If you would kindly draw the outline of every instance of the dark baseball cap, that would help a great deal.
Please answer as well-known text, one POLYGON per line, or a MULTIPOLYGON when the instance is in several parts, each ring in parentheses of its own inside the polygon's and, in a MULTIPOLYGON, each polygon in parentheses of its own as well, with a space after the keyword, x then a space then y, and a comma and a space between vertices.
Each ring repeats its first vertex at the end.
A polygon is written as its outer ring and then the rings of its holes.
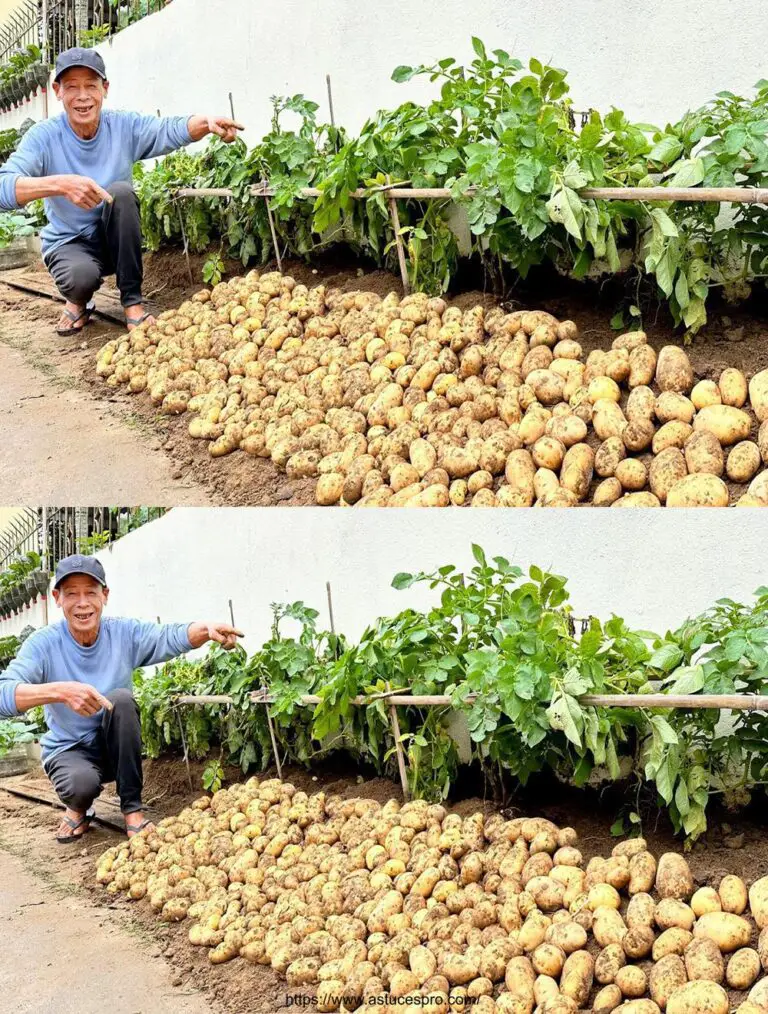
POLYGON ((76 554, 62 559, 56 568, 54 588, 58 587, 64 579, 72 575, 81 574, 91 577, 104 587, 107 587, 105 571, 99 560, 94 557, 76 554))
POLYGON ((67 70, 78 67, 84 67, 92 70, 100 76, 103 80, 107 80, 105 64, 100 54, 94 50, 80 47, 73 47, 59 54, 55 68, 55 81, 59 80, 62 74, 67 70))

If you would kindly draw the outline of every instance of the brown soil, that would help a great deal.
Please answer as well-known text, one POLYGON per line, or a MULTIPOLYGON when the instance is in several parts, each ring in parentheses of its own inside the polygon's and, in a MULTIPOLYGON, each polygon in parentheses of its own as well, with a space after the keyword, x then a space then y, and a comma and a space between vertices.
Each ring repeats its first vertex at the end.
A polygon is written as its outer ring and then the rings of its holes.
MULTIPOLYGON (((145 903, 126 902, 121 895, 113 901, 94 882, 94 868, 99 853, 122 839, 117 833, 94 827, 81 846, 69 849, 55 844, 53 834, 58 818, 53 810, 0 792, 0 861, 4 851, 23 857, 26 870, 41 883, 55 880, 66 886, 78 903, 93 907, 108 926, 116 919, 141 927, 135 934, 143 941, 149 958, 171 965, 175 974, 172 981, 181 996, 196 993, 206 998, 215 1014, 269 1014, 286 1008, 288 997, 295 992, 270 968, 239 962, 211 967, 204 952, 188 943, 184 927, 161 924, 145 903)), ((722 876, 731 871, 749 882, 765 874, 768 857, 763 813, 733 817, 715 809, 711 816, 709 833, 694 846, 688 858, 697 886, 717 886, 722 876)), ((562 826, 576 827, 585 859, 609 853, 615 841, 610 832, 618 807, 629 801, 614 793, 612 801, 599 794, 542 782, 520 792, 504 813, 544 816, 562 826)), ((200 777, 204 761, 191 764, 192 790, 182 761, 174 757, 145 762, 145 798, 164 814, 173 814, 201 794, 200 777)), ((337 766, 326 765, 314 772, 293 768, 283 770, 284 778, 308 792, 323 790, 350 797, 361 796, 383 800, 401 798, 398 786, 386 779, 344 775, 341 761, 337 766)), ((654 855, 682 849, 661 811, 650 809, 643 813, 643 832, 654 855)), ((494 804, 475 795, 452 804, 455 812, 493 811, 494 804)), ((156 1010, 152 996, 146 996, 142 1010, 156 1010)), ((241 774, 234 768, 227 770, 228 779, 236 780, 241 774)), ((733 991, 730 998, 735 1006, 745 997, 733 991)), ((36 939, 28 939, 24 946, 35 949, 36 939)))
MULTIPOLYGON (((185 419, 160 416, 149 399, 107 389, 94 372, 95 353, 102 344, 120 332, 115 326, 101 323, 90 326, 81 341, 61 340, 50 334, 58 312, 57 304, 0 286, 0 367, 9 358, 8 346, 24 359, 25 370, 16 380, 5 410, 11 422, 24 430, 15 446, 30 442, 30 451, 10 474, 9 488, 24 478, 23 489, 29 502, 42 502, 51 488, 70 502, 81 502, 71 476, 93 477, 109 465, 126 478, 131 490, 131 502, 155 503, 210 502, 223 505, 302 506, 314 504, 314 480, 289 480, 272 462, 236 454, 212 460, 203 442, 190 439, 185 419), (88 444, 66 437, 73 427, 61 425, 62 397, 56 386, 62 387, 87 421, 88 444), (126 428, 135 430, 134 440, 126 442, 126 428), (24 415, 13 408, 25 404, 24 415)), ((688 349, 697 379, 716 378, 725 366, 735 366, 750 375, 768 365, 768 324, 765 307, 755 301, 737 310, 716 302, 710 310, 710 321, 688 349)), ((609 325, 619 295, 615 286, 583 285, 541 274, 534 282, 517 288, 503 303, 510 308, 536 307, 577 322, 585 351, 609 347, 616 334, 609 325)), ((145 292, 161 308, 174 307, 199 288, 204 255, 191 255, 189 269, 181 252, 172 248, 145 257, 145 292)), ((286 260, 282 267, 303 283, 371 290, 383 295, 401 289, 399 278, 382 270, 367 270, 352 259, 335 254, 312 265, 286 260)), ((645 326, 654 348, 682 340, 665 311, 652 307, 646 311, 645 326)), ((460 307, 497 302, 488 288, 477 288, 478 277, 467 276, 465 287, 448 296, 460 307)), ((730 484, 732 502, 745 488, 730 484)), ((126 497, 112 494, 99 502, 120 502, 126 497)), ((231 273, 244 270, 236 261, 226 264, 231 273)))

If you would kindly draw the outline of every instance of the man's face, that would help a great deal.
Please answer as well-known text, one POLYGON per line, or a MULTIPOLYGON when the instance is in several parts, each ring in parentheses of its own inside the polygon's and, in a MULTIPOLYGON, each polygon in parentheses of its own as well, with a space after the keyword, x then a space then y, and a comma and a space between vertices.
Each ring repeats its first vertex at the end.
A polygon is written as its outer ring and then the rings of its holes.
POLYGON ((54 91, 63 105, 72 126, 76 128, 89 128, 97 125, 104 100, 108 92, 109 84, 90 68, 78 67, 65 71, 58 82, 54 82, 54 91))
POLYGON ((65 578, 53 593, 56 603, 62 610, 70 630, 75 639, 81 642, 93 641, 98 634, 102 612, 108 600, 109 589, 103 587, 93 578, 87 575, 77 574, 65 578))

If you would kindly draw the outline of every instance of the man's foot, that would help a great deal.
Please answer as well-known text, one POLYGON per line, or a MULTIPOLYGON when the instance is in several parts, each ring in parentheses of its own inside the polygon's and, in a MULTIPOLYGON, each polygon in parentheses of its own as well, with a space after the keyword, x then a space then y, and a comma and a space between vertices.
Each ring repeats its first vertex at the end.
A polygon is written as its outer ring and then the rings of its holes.
POLYGON ((155 824, 149 819, 144 817, 142 811, 136 811, 125 815, 125 820, 126 832, 129 838, 131 838, 144 831, 150 832, 155 830, 155 824))
POLYGON ((89 304, 84 307, 67 301, 57 324, 56 332, 59 336, 64 337, 70 336, 78 333, 88 324, 93 310, 93 305, 89 304))
POLYGON ((59 826, 57 830, 56 839, 59 843, 69 843, 77 839, 82 838, 89 829, 93 814, 91 810, 84 813, 67 808, 59 826))
POLYGON ((129 331, 131 331, 140 325, 145 323, 149 325, 156 325, 156 319, 151 313, 145 312, 142 304, 135 304, 125 309, 126 324, 129 331))

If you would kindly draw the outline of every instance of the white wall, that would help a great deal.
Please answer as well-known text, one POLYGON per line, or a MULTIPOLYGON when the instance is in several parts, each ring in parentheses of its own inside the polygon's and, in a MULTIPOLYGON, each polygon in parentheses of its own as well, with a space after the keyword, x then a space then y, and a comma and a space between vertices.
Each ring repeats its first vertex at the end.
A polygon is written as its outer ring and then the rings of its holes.
MULTIPOLYGON (((399 592, 390 587, 395 572, 428 570, 450 562, 468 570, 472 565, 471 542, 479 542, 489 555, 500 554, 525 568, 533 563, 567 577, 575 615, 624 616, 631 625, 663 632, 725 595, 744 601, 765 581, 768 568, 768 513, 757 510, 515 510, 373 511, 273 508, 179 508, 128 535, 100 554, 111 589, 109 613, 163 621, 228 620, 231 597, 236 621, 246 633, 245 648, 255 651, 269 635, 270 603, 302 600, 320 611, 322 625, 327 625, 326 580, 331 582, 337 629, 354 638, 379 615, 390 615, 410 605, 421 609, 436 597, 422 587, 399 592)), ((11 632, 0 623, 0 635, 11 632)))
POLYGON ((29 605, 24 606, 19 614, 11 616, 8 620, 0 620, 0 638, 12 635, 17 635, 28 625, 37 628, 45 625, 49 618, 54 619, 53 611, 55 607, 52 596, 47 599, 51 610, 50 615, 44 597, 38 597, 36 601, 29 605))
POLYGON ((378 109, 432 94, 421 80, 398 86, 389 80, 395 65, 428 63, 450 55, 466 63, 473 58, 469 37, 480 36, 490 48, 502 47, 526 62, 532 55, 568 70, 576 109, 622 107, 632 118, 662 124, 726 88, 742 94, 765 74, 762 2, 749 0, 727 5, 717 0, 701 0, 694 11, 686 0, 613 0, 554 0, 514 4, 506 0, 382 0, 374 5, 352 0, 284 0, 279 4, 250 0, 174 0, 163 11, 137 23, 100 47, 112 82, 111 104, 150 113, 229 112, 228 92, 233 91, 236 113, 248 127, 248 141, 259 139, 268 127, 269 95, 303 93, 321 104, 322 118, 327 118, 325 75, 331 73, 337 122, 355 130, 378 109))

